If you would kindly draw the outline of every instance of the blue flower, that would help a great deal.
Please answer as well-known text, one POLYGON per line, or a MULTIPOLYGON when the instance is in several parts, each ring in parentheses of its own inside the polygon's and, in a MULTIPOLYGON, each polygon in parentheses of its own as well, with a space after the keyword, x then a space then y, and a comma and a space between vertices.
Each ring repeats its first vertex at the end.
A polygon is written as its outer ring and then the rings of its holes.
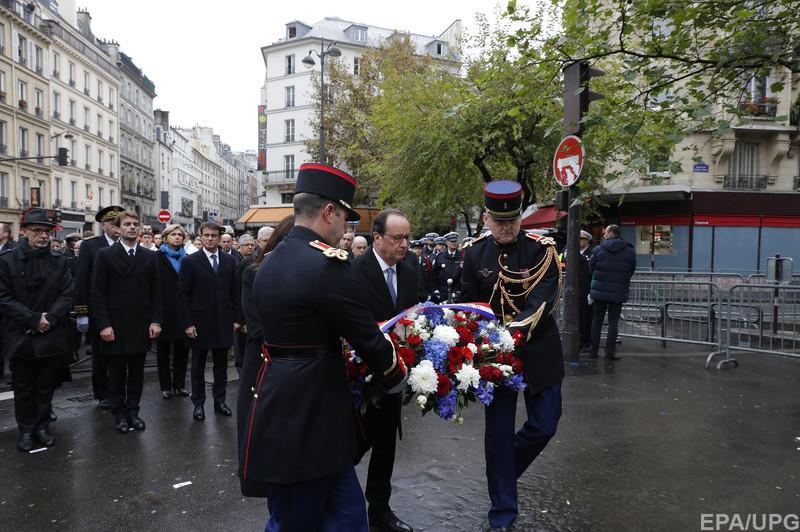
POLYGON ((516 374, 512 376, 504 378, 502 382, 503 385, 513 390, 518 392, 526 390, 527 385, 524 381, 524 374, 516 374))
POLYGON ((443 309, 436 307, 423 308, 422 313, 429 319, 432 329, 438 325, 446 324, 446 320, 444 318, 444 313, 443 309))
POLYGON ((491 344, 495 344, 499 343, 500 337, 500 335, 497 329, 491 329, 488 333, 488 339, 491 344))
POLYGON ((423 343, 424 358, 431 361, 433 365, 438 371, 443 372, 445 371, 448 359, 449 346, 445 343, 436 339, 429 339, 423 343))
POLYGON ((458 391, 454 388, 450 393, 445 396, 438 398, 437 412, 440 417, 446 420, 450 420, 454 419, 456 415, 458 391))
POLYGON ((480 402, 485 406, 488 406, 493 400, 493 393, 494 385, 491 383, 483 379, 481 379, 478 387, 475 391, 476 398, 480 402))

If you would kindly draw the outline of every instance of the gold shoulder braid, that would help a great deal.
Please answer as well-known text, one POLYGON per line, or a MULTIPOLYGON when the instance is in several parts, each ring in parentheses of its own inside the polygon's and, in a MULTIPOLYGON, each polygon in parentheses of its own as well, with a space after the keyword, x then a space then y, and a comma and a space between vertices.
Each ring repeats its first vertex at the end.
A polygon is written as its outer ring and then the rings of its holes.
MULTIPOLYGON (((501 301, 502 320, 505 325, 513 320, 523 311, 515 304, 514 300, 520 298, 524 302, 528 296, 541 281, 546 274, 553 261, 557 259, 557 254, 554 246, 548 245, 541 261, 531 268, 519 271, 514 271, 506 267, 503 263, 503 253, 498 255, 499 274, 489 301, 490 305, 499 290, 501 301)), ((559 268, 559 285, 557 297, 557 302, 560 298, 562 285, 561 272, 559 268)))

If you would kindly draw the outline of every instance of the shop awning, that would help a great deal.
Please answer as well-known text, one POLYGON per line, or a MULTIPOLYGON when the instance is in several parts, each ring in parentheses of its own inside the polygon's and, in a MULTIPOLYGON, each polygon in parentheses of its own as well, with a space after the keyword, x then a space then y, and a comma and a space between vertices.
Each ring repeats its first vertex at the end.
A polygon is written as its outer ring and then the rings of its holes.
POLYGON ((545 206, 539 208, 534 212, 522 220, 521 227, 524 229, 530 229, 550 227, 555 227, 559 219, 567 214, 565 211, 556 211, 555 206, 545 206))

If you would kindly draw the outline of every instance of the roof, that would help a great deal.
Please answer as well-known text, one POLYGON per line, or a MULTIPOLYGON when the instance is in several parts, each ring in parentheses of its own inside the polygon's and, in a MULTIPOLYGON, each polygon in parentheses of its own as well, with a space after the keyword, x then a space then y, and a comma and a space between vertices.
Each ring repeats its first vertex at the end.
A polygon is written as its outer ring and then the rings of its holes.
POLYGON ((311 25, 296 20, 288 24, 301 24, 312 29, 295 38, 289 39, 283 38, 271 44, 270 46, 285 44, 292 41, 299 41, 303 39, 323 39, 343 44, 349 44, 357 46, 366 46, 376 48, 380 47, 391 38, 396 35, 408 36, 413 44, 416 52, 421 55, 430 53, 427 46, 435 42, 448 42, 448 55, 441 58, 443 59, 461 62, 460 48, 459 43, 446 40, 446 34, 452 24, 440 35, 424 35, 370 25, 357 22, 344 20, 337 17, 327 17, 311 25), (367 28, 367 42, 358 41, 352 38, 353 34, 345 31, 354 26, 367 28))

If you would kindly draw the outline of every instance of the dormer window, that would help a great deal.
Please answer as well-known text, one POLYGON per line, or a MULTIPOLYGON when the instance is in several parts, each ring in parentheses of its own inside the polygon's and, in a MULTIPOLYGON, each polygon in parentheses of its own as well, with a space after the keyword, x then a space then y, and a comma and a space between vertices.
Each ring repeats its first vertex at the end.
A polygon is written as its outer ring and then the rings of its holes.
POLYGON ((364 28, 354 28, 353 31, 353 40, 359 42, 366 42, 367 32, 368 31, 364 28))
POLYGON ((437 44, 436 42, 436 53, 437 55, 441 55, 443 54, 443 50, 444 48, 442 43, 438 42, 437 44))
POLYGON ((290 38, 295 38, 297 35, 297 30, 296 26, 288 26, 287 29, 287 38, 292 39, 290 38))

